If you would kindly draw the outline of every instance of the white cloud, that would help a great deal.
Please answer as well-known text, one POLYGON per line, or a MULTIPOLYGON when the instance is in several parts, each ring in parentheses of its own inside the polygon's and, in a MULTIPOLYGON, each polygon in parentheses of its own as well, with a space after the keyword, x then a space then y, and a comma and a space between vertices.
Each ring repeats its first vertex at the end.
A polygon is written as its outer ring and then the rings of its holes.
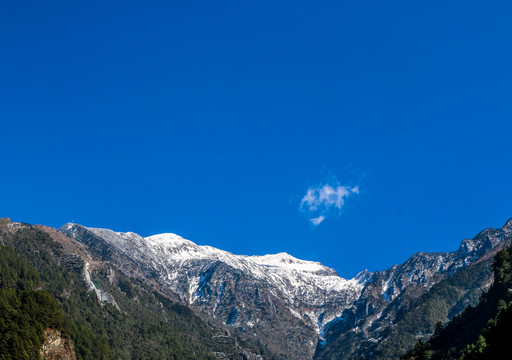
POLYGON ((338 186, 335 188, 326 183, 325 185, 315 188, 309 188, 306 194, 301 201, 301 208, 311 212, 319 210, 323 208, 326 209, 333 207, 341 209, 344 204, 344 200, 353 193, 358 194, 359 192, 358 187, 350 188, 343 186, 338 186))
POLYGON ((306 194, 302 199, 300 205, 300 209, 309 215, 311 223, 315 226, 317 226, 325 220, 327 216, 339 216, 341 210, 345 203, 346 199, 355 194, 359 194, 359 187, 357 186, 352 187, 346 186, 325 184, 320 186, 308 188, 306 194))
POLYGON ((322 222, 325 220, 325 216, 321 215, 318 217, 310 219, 311 223, 315 226, 317 226, 322 222))

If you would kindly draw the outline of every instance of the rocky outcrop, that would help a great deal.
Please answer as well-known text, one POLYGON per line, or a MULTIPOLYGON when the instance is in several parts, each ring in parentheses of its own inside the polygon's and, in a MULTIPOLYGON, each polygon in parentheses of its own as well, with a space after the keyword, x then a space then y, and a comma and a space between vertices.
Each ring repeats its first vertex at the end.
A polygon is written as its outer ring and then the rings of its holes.
POLYGON ((60 331, 52 329, 47 328, 45 331, 45 340, 41 352, 41 358, 44 360, 76 360, 76 357, 72 341, 67 337, 63 337, 60 331))

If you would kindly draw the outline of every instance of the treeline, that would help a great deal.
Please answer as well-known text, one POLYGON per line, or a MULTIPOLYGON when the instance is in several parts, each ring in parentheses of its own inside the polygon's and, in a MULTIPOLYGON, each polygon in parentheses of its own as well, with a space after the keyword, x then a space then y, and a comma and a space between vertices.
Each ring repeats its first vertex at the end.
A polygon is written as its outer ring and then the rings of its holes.
POLYGON ((457 316, 444 327, 438 324, 433 337, 428 342, 418 341, 412 351, 401 357, 402 360, 445 359, 470 360, 499 359, 500 355, 508 352, 508 346, 507 341, 512 333, 512 295, 510 291, 512 287, 512 246, 496 254, 493 261, 493 268, 494 282, 486 293, 482 294, 480 301, 474 308, 470 306, 457 316))

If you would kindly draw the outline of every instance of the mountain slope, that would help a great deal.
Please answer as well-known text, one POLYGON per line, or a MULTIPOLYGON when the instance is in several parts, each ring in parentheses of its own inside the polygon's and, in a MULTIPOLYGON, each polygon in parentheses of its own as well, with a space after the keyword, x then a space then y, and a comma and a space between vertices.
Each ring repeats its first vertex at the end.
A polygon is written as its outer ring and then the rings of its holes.
MULTIPOLYGON (((46 334, 51 331, 56 332, 62 329, 64 315, 57 302, 49 293, 41 288, 41 280, 36 269, 25 262, 11 249, 0 246, 0 359, 7 360, 37 359, 46 341, 46 334)), ((60 346, 62 360, 67 359, 76 359, 68 338, 58 337, 69 346, 60 346)))
POLYGON ((494 257, 493 264, 494 282, 487 292, 482 295, 478 304, 474 307, 469 307, 447 324, 444 328, 438 327, 433 337, 427 342, 418 341, 412 351, 402 357, 403 360, 428 359, 472 359, 477 360, 482 359, 496 359, 505 357, 509 350, 508 342, 512 328, 512 295, 510 291, 512 287, 512 246, 501 251, 494 257))
POLYGON ((105 229, 89 228, 76 224, 65 224, 60 231, 86 245, 126 273, 158 288, 168 295, 184 301, 205 318, 220 320, 246 338, 257 337, 274 352, 288 355, 294 359, 329 358, 343 359, 375 357, 384 359, 393 357, 413 346, 416 336, 423 336, 432 330, 436 320, 445 321, 462 310, 465 304, 475 302, 478 295, 490 281, 489 263, 484 263, 497 251, 510 242, 512 224, 509 220, 502 229, 486 229, 471 240, 464 240, 458 250, 448 253, 417 253, 404 263, 376 273, 363 272, 349 280, 338 277, 335 271, 317 263, 297 259, 285 253, 261 256, 247 256, 237 255, 207 246, 200 246, 175 234, 161 234, 144 238, 134 233, 123 233, 105 229), (457 290, 455 296, 442 304, 432 300, 441 287, 434 287, 461 271, 466 270, 459 278, 443 285, 457 290), (429 308, 444 307, 439 316, 433 315, 429 308), (413 314, 424 316, 424 320, 415 326, 413 314), (399 327, 407 336, 391 331, 399 327), (392 352, 385 344, 397 344, 392 352))
POLYGON ((73 340, 77 359, 246 359, 278 359, 257 343, 246 343, 229 334, 221 327, 206 323, 199 318, 186 306, 170 299, 155 288, 129 278, 112 264, 100 257, 86 245, 78 243, 52 228, 11 222, 7 219, 0 219, 0 248, 9 248, 37 269, 41 277, 42 286, 56 299, 65 316, 62 330, 73 340))
POLYGON ((315 262, 300 260, 284 253, 264 256, 241 256, 207 246, 199 246, 174 234, 161 234, 145 238, 133 233, 120 233, 105 229, 88 228, 75 224, 65 224, 61 231, 96 250, 101 255, 119 266, 124 271, 140 278, 149 279, 185 301, 196 309, 208 314, 243 333, 253 334, 263 339, 274 352, 290 354, 297 358, 311 357, 316 347, 317 338, 325 323, 337 317, 358 298, 367 277, 346 280, 336 275, 335 271, 315 262))
POLYGON ((365 287, 357 304, 357 310, 353 316, 347 316, 346 320, 334 324, 326 335, 328 341, 325 347, 319 347, 316 354, 317 359, 395 359, 412 347, 418 338, 427 337, 433 333, 436 322, 446 322, 461 311, 468 305, 475 305, 481 292, 489 286, 492 280, 491 257, 510 243, 512 234, 512 221, 509 220, 501 229, 487 229, 481 232, 472 240, 464 240, 457 251, 449 253, 419 253, 414 255, 403 264, 394 266, 383 272, 375 273, 365 287))

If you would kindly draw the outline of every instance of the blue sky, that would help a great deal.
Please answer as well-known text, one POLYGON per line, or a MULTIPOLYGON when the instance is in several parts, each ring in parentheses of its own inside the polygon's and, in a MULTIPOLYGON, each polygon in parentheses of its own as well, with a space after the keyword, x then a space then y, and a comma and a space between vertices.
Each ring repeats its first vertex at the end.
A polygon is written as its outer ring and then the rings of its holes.
POLYGON ((512 72, 512 4, 508 1, 357 1, 304 2, 192 1, 53 2, 25 1, 0 4, 0 149, 2 154, 0 216, 58 227, 69 221, 149 235, 172 231, 200 244, 207 244, 240 254, 261 254, 285 251, 300 258, 319 261, 336 269, 341 276, 351 277, 363 269, 381 270, 405 260, 416 251, 450 251, 485 227, 499 227, 512 216, 511 158, 512 72))

